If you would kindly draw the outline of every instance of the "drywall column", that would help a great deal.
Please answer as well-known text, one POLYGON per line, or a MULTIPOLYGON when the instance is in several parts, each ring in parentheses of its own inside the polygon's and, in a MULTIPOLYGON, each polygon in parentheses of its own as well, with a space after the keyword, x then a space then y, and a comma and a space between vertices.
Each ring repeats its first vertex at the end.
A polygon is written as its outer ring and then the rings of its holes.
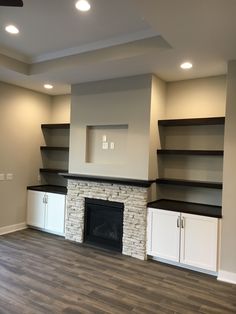
POLYGON ((236 167, 235 159, 236 161, 236 119, 236 61, 231 61, 228 65, 227 99, 226 104, 226 116, 224 150, 224 167, 223 180, 224 184, 223 191, 223 213, 222 226, 221 249, 221 256, 219 276, 218 279, 225 281, 236 283, 236 207, 236 193, 235 189, 236 167))

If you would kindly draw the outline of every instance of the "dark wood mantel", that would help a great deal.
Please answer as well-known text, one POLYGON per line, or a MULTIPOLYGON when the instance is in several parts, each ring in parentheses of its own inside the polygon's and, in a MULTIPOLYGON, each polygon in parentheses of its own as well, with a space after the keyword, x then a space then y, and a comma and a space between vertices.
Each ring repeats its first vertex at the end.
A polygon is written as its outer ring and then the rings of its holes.
POLYGON ((142 180, 127 178, 107 177, 100 176, 86 175, 77 174, 67 173, 60 173, 60 175, 67 179, 80 180, 85 181, 89 181, 107 183, 116 184, 133 186, 142 187, 150 187, 152 183, 156 182, 156 180, 142 180))

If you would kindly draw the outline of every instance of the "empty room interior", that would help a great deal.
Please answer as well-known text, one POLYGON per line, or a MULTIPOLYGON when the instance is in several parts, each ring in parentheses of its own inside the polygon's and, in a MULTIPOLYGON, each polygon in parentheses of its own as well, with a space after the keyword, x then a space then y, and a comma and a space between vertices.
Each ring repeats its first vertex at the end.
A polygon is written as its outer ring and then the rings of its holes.
POLYGON ((0 0, 0 314, 85 313, 137 313, 142 314, 183 313, 236 313, 236 36, 236 0, 0 0))

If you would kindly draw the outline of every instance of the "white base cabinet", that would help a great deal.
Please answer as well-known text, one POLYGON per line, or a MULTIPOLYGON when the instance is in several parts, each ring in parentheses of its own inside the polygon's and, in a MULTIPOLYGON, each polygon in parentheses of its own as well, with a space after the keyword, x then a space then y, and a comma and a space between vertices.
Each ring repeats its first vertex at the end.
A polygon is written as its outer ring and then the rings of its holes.
POLYGON ((66 200, 65 195, 61 194, 51 193, 38 191, 28 190, 27 218, 27 225, 34 227, 39 228, 46 231, 60 235, 64 235, 65 213, 65 206, 66 200))
POLYGON ((187 266, 204 270, 211 272, 216 272, 217 270, 218 229, 218 219, 216 218, 202 216, 153 208, 148 208, 148 254, 158 259, 177 263, 180 265, 187 266))

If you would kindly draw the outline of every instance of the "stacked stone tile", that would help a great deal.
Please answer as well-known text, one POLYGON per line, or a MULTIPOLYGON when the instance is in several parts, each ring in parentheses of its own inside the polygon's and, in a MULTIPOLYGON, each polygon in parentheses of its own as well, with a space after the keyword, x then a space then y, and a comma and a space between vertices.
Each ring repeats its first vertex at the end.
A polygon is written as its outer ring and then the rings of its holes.
POLYGON ((142 260, 146 259, 146 239, 147 217, 147 206, 148 188, 105 183, 86 181, 68 180, 67 208, 65 232, 66 239, 81 243, 83 242, 84 224, 84 220, 85 198, 93 198, 124 203, 123 239, 123 248, 122 253, 142 260))

